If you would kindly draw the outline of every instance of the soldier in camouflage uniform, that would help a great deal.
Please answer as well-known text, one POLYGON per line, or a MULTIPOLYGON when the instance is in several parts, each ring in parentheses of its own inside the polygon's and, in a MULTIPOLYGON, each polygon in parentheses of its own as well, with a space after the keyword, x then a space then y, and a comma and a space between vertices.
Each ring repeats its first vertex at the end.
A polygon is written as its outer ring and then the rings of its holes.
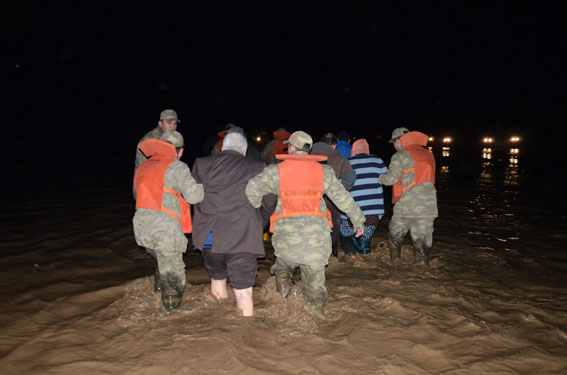
MULTIPOLYGON (((325 204, 322 194, 326 194, 338 208, 349 215, 358 237, 364 232, 364 224, 365 219, 362 212, 349 193, 337 179, 332 168, 326 165, 319 164, 312 160, 325 160, 322 156, 308 155, 313 143, 312 139, 306 132, 298 131, 292 134, 288 141, 289 146, 288 155, 279 156, 285 160, 281 163, 269 165, 258 175, 249 181, 245 190, 247 198, 254 207, 260 207, 263 196, 267 194, 279 194, 276 209, 274 214, 272 243, 275 251, 276 258, 275 271, 277 291, 286 297, 291 289, 291 278, 298 266, 301 270, 305 295, 309 303, 318 311, 323 314, 328 295, 325 285, 325 267, 328 263, 331 251, 331 230, 329 224, 330 216, 325 204), (315 214, 302 214, 275 219, 278 215, 282 215, 282 199, 280 187, 280 178, 283 165, 294 160, 289 157, 305 157, 301 162, 314 163, 321 167, 322 180, 321 194, 316 199, 320 210, 315 214)), ((305 178, 301 180, 292 183, 301 185, 305 178)))
POLYGON ((401 196, 393 208, 393 214, 389 226, 389 245, 391 261, 395 261, 401 258, 401 245, 406 234, 410 232, 414 249, 416 263, 428 265, 430 249, 432 245, 433 225, 435 219, 438 215, 436 192, 434 184, 435 163, 431 152, 423 147, 427 141, 427 136, 418 132, 411 132, 406 128, 402 127, 394 130, 390 141, 398 151, 392 156, 388 172, 379 176, 379 184, 389 186, 399 184, 401 196), (429 160, 427 167, 432 175, 427 179, 419 178, 423 181, 416 181, 415 159, 410 152, 411 149, 415 149, 429 160), (409 137, 415 134, 421 135, 423 141, 419 144, 403 142, 409 137))
MULTIPOLYGON (((134 233, 137 244, 145 248, 149 254, 157 260, 154 289, 162 292, 162 302, 168 314, 180 304, 185 286, 185 268, 182 256, 186 250, 188 241, 183 231, 190 232, 190 212, 187 202, 192 204, 202 202, 204 195, 203 185, 197 183, 191 174, 188 165, 178 160, 183 152, 183 139, 180 133, 174 131, 163 133, 160 139, 163 143, 155 142, 161 149, 154 147, 155 151, 146 162, 142 163, 135 174, 134 183, 134 194, 137 199, 136 206, 136 212, 133 218, 134 233), (161 172, 152 174, 152 169, 164 161, 171 164, 162 167, 161 172), (156 203, 154 208, 146 208, 153 205, 147 203, 151 200, 156 203), (187 207, 185 213, 183 207, 187 207)), ((146 144, 142 143, 141 147, 147 150, 146 144)), ((145 142, 156 141, 152 139, 145 142)))
POLYGON ((274 164, 280 162, 276 158, 274 154, 287 153, 287 148, 285 147, 286 141, 291 135, 285 128, 281 127, 273 132, 274 139, 268 142, 260 154, 261 159, 265 161, 268 164, 274 164))
POLYGON ((135 164, 135 172, 140 165, 149 158, 141 152, 139 148, 140 143, 147 139, 160 139, 163 133, 167 131, 176 131, 177 125, 180 122, 178 118, 177 114, 174 110, 170 109, 166 109, 161 112, 157 127, 146 133, 143 137, 138 143, 136 151, 135 164))

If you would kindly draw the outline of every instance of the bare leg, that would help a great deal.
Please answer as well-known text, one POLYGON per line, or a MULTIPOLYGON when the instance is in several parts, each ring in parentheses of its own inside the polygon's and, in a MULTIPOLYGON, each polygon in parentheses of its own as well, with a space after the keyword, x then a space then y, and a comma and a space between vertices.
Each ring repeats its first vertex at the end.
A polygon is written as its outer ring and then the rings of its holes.
POLYGON ((253 316, 253 287, 248 288, 244 289, 237 290, 239 289, 234 289, 235 296, 236 298, 237 306, 242 312, 245 317, 253 316))
POLYGON ((211 279, 211 294, 216 298, 220 300, 220 299, 224 299, 228 298, 227 285, 227 280, 226 278, 221 280, 217 280, 211 279))

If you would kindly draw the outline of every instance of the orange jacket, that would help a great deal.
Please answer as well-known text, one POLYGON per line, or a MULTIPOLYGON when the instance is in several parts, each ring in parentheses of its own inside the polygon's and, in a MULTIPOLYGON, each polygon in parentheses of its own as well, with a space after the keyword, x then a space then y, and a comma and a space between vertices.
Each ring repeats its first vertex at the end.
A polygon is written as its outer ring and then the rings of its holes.
MULTIPOLYGON (((287 143, 283 143, 284 140, 288 140, 291 134, 288 132, 284 130, 278 130, 273 132, 274 138, 274 144, 273 148, 272 153, 274 156, 280 154, 287 154, 288 145, 287 143)), ((269 162, 270 157, 268 157, 266 161, 268 164, 269 162)))
POLYGON ((327 208, 327 213, 322 213, 320 209, 320 205, 323 198, 324 187, 323 182, 324 175, 322 165, 317 162, 327 160, 326 156, 312 155, 287 154, 275 156, 284 161, 278 164, 279 176, 279 193, 278 197, 281 201, 281 213, 277 216, 275 211, 270 218, 270 231, 273 232, 275 222, 282 218, 297 216, 301 215, 310 216, 320 216, 328 219, 329 226, 332 228, 332 221, 330 212, 327 208))
POLYGON ((224 138, 227 134, 227 131, 222 131, 217 133, 218 137, 219 135, 218 147, 220 153, 222 151, 222 147, 224 138))
POLYGON ((413 171, 415 176, 415 181, 411 183, 406 187, 402 189, 402 181, 401 177, 393 186, 392 193, 392 203, 396 203, 409 188, 415 185, 427 182, 435 183, 435 172, 436 166, 434 156, 430 151, 423 147, 427 144, 428 136, 420 132, 413 131, 404 135, 400 138, 401 144, 404 150, 408 152, 412 158, 414 163, 414 167, 403 170, 402 175, 413 171))
POLYGON ((146 155, 151 157, 140 165, 136 172, 134 179, 134 185, 136 192, 136 209, 143 208, 165 212, 180 221, 184 233, 191 233, 192 227, 190 212, 190 205, 185 200, 180 193, 168 188, 164 186, 164 178, 167 167, 176 160, 177 154, 175 146, 167 142, 156 139, 147 139, 139 145, 140 150, 146 155), (178 197, 181 213, 180 217, 174 212, 162 206, 163 193, 173 194, 178 197))

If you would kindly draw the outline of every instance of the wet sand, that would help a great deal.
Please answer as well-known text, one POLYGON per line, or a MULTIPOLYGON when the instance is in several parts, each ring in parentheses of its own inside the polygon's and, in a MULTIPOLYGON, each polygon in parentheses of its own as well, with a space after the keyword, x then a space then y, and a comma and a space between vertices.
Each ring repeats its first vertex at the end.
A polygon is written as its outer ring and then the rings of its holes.
POLYGON ((133 206, 128 179, 118 170, 105 170, 78 181, 64 176, 68 166, 55 170, 56 179, 42 186, 38 195, 31 189, 13 193, 13 200, 1 211, 0 280, 0 374, 430 374, 567 374, 567 258, 561 214, 533 199, 525 199, 521 176, 498 166, 481 168, 472 183, 441 162, 439 176, 440 217, 437 221, 431 267, 415 266, 409 238, 403 248, 403 262, 393 265, 388 261, 386 216, 372 241, 372 255, 332 258, 327 270, 329 301, 324 319, 304 304, 299 274, 292 295, 286 300, 277 295, 269 269, 274 260, 270 242, 266 240, 267 258, 261 261, 255 293, 255 317, 240 317, 232 293, 227 301, 218 302, 209 295, 209 281, 199 255, 190 248, 185 257, 188 284, 181 309, 167 316, 153 287, 154 261, 134 243, 131 221, 133 206))

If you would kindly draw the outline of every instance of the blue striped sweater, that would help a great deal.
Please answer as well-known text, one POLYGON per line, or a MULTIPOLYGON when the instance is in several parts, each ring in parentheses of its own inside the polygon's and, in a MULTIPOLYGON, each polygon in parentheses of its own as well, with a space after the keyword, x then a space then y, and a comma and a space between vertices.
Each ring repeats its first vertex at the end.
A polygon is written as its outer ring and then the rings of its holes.
MULTIPOLYGON (((373 155, 361 154, 349 157, 349 161, 356 174, 356 180, 350 192, 355 201, 361 208, 365 216, 372 215, 379 215, 380 220, 384 213, 384 206, 383 189, 378 180, 379 175, 386 173, 388 170, 382 159, 373 155)), ((343 218, 348 217, 343 214, 343 218)))

